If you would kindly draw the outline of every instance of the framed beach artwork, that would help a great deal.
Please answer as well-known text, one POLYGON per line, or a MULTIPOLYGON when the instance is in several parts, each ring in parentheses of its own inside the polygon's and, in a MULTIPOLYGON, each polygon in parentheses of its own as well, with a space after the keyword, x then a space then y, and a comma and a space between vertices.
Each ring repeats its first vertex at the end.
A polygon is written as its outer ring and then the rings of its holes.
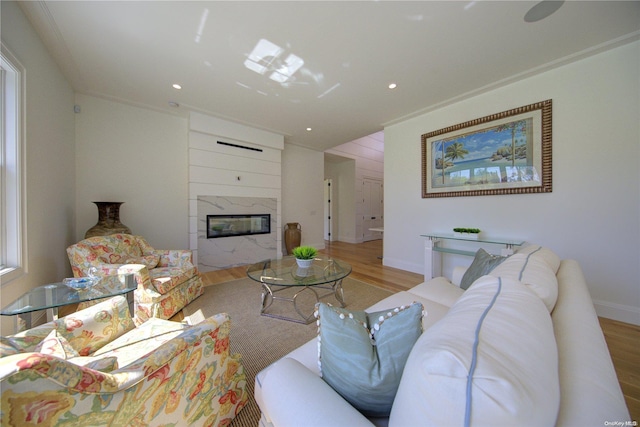
POLYGON ((551 158, 552 138, 551 134, 552 122, 552 100, 547 100, 470 121, 428 133, 422 135, 422 198, 490 195, 543 193, 552 191, 552 163, 551 158))

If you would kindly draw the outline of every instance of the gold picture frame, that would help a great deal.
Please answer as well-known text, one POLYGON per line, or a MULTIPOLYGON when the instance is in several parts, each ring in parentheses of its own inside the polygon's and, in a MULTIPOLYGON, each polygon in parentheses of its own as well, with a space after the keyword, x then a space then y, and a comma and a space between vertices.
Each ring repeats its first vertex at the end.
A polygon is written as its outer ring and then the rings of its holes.
POLYGON ((550 99, 426 133, 421 136, 422 154, 422 198, 515 194, 545 193, 552 191, 552 103, 550 99))

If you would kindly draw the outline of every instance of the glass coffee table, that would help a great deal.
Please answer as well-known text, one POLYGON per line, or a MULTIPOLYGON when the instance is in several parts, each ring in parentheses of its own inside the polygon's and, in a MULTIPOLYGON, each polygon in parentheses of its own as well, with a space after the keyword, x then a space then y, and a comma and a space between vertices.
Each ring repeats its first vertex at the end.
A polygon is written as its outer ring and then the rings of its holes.
POLYGON ((350 274, 352 270, 351 266, 345 262, 330 258, 315 258, 310 268, 299 268, 294 257, 285 257, 284 258, 261 261, 250 266, 247 271, 248 277, 260 283, 262 287, 261 306, 261 315, 306 324, 313 322, 314 308, 305 312, 298 300, 301 295, 314 299, 316 303, 321 299, 333 295, 343 308, 345 304, 342 280, 350 274), (269 309, 275 300, 291 302, 298 316, 293 318, 285 313, 277 313, 269 309), (284 291, 294 295, 282 296, 276 294, 284 291), (330 291, 319 294, 319 290, 330 291))
MULTIPOLYGON (((34 311, 48 310, 54 320, 58 318, 58 308, 63 306, 126 294, 135 290, 137 285, 133 274, 125 274, 99 277, 95 278, 95 284, 85 289, 75 289, 61 282, 44 285, 31 290, 0 310, 0 315, 7 316, 16 316, 14 324, 16 333, 31 328, 31 316, 34 311)), ((86 278, 78 278, 76 283, 86 278)))

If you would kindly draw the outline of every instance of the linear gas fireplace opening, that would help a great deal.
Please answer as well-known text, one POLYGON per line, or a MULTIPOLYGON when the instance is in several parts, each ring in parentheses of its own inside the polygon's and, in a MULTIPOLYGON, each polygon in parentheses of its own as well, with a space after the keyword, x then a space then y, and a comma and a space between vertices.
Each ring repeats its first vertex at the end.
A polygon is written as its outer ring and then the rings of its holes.
POLYGON ((206 215, 206 230, 208 239, 235 236, 239 236, 261 234, 269 234, 271 231, 271 214, 249 214, 241 215, 206 215))

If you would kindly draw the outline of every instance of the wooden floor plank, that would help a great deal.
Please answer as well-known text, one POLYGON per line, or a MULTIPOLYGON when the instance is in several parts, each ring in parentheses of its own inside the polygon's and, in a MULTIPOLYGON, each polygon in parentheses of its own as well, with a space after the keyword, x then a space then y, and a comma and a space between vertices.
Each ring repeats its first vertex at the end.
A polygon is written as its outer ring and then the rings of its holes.
POLYGON ((626 402, 630 412, 632 420, 636 421, 640 420, 640 326, 633 325, 605 318, 599 318, 600 323, 607 343, 626 402))

